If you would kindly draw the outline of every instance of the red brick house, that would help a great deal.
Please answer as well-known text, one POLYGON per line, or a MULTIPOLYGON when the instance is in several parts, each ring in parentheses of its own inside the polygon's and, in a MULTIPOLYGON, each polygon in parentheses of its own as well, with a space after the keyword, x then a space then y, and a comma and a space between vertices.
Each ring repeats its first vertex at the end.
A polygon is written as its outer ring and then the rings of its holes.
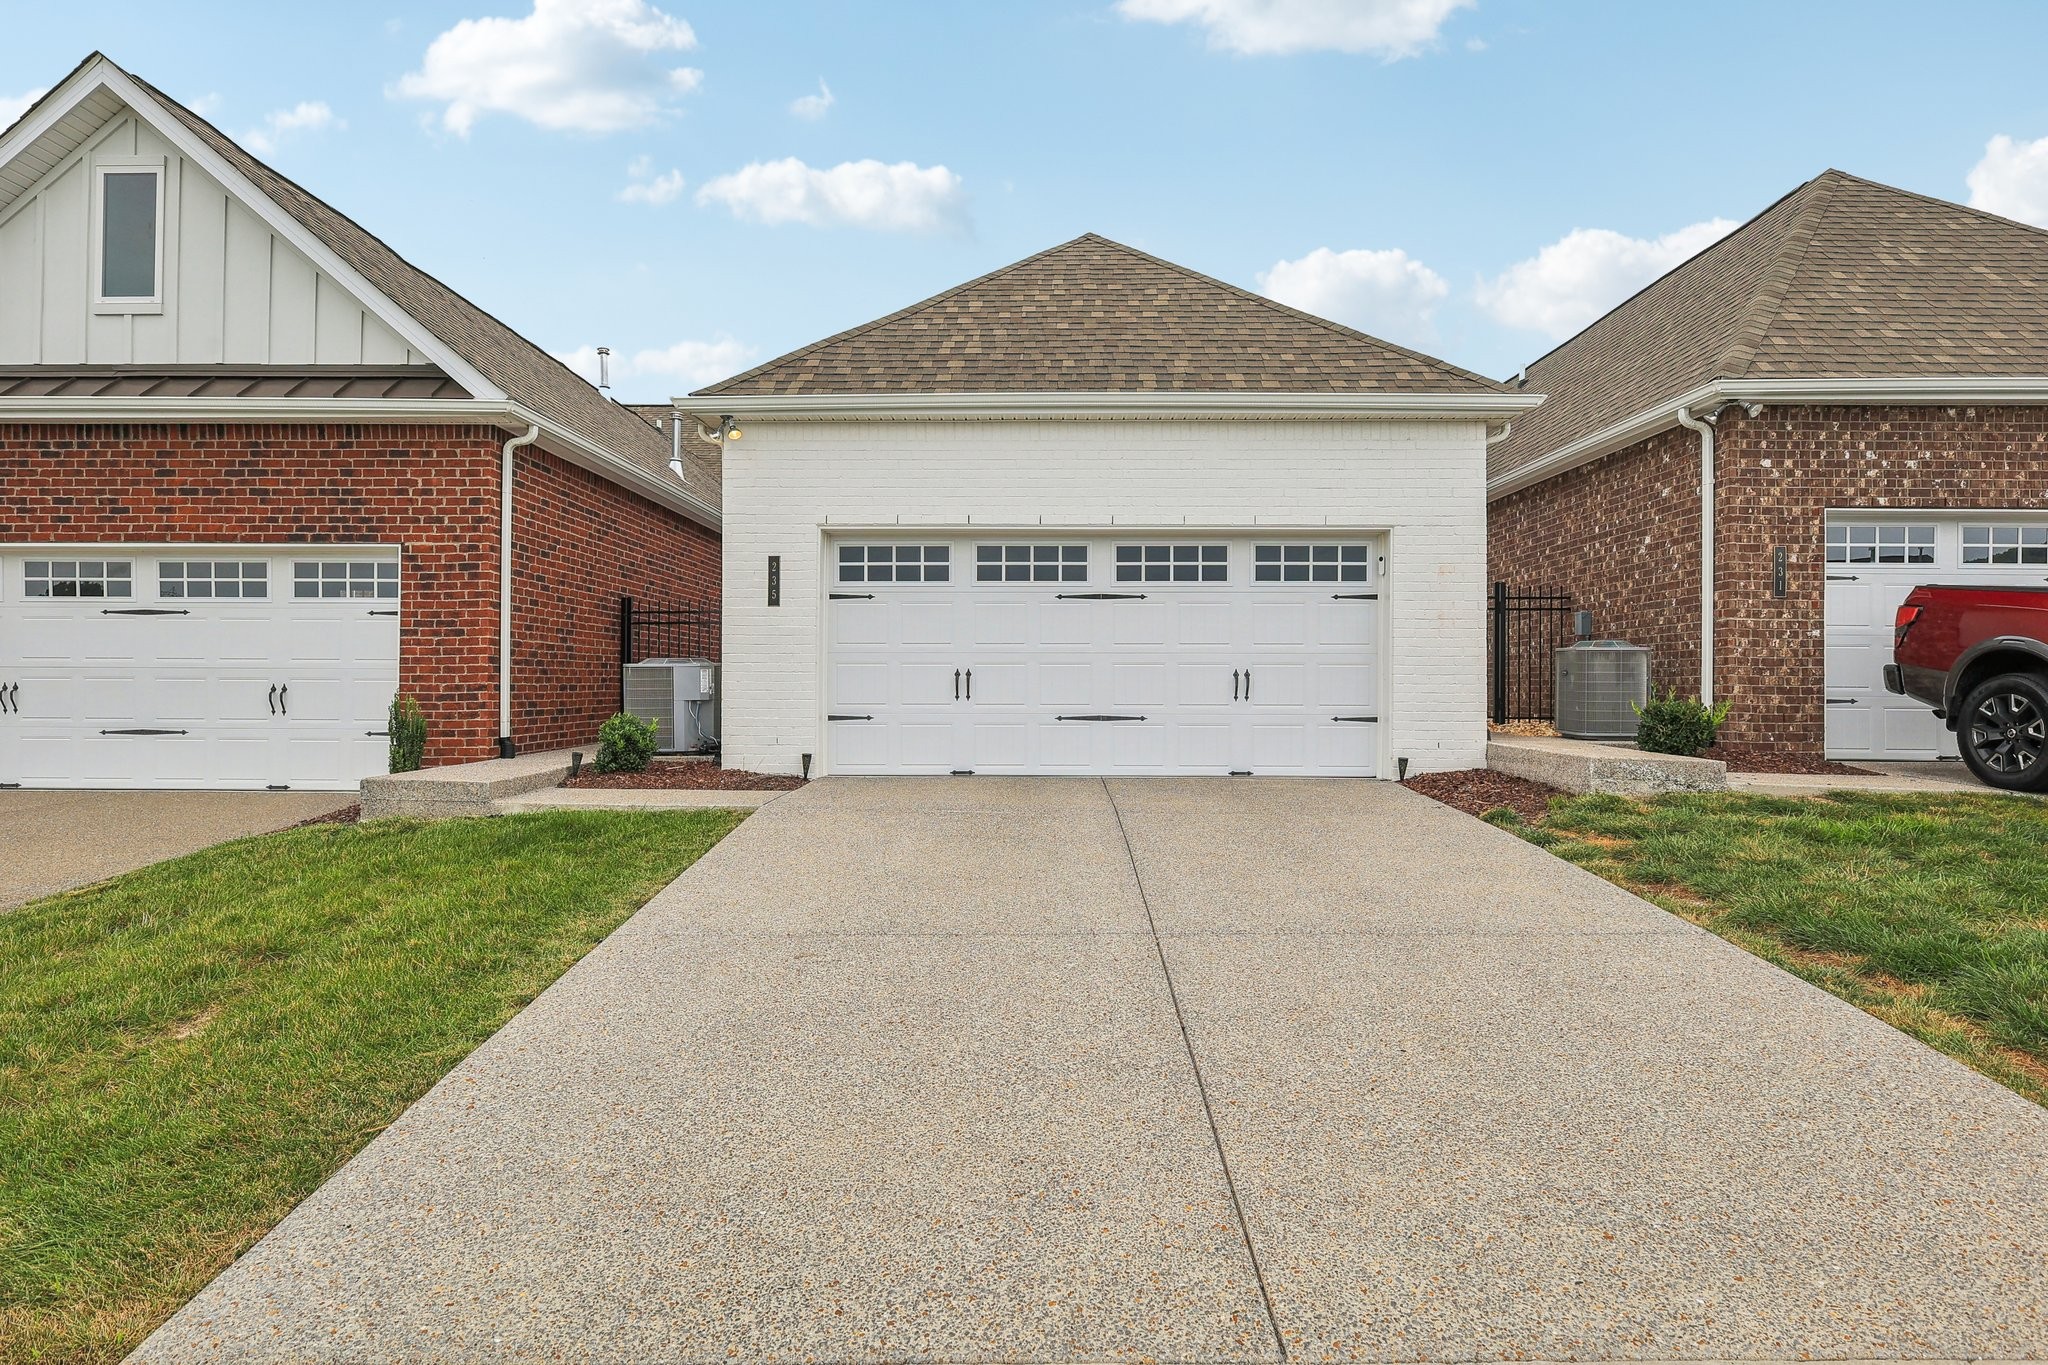
POLYGON ((1597 634, 1651 646, 1655 686, 1733 701, 1726 741, 1844 759, 1926 759, 1956 754, 1953 738, 1923 705, 1884 692, 1879 671, 1889 657, 1893 608, 1918 582, 2044 582, 2048 569, 2048 232, 1829 170, 1649 286, 1531 365, 1519 383, 1549 398, 1496 446, 1489 464, 1489 566, 1493 580, 1561 586, 1594 613, 1597 634))
POLYGON ((619 701, 618 599, 624 595, 716 607, 720 516, 716 474, 693 437, 673 472, 671 436, 606 398, 504 325, 405 261, 366 230, 261 163, 198 116, 96 53, 0 136, 0 785, 346 788, 385 766, 385 713, 396 691, 418 698, 428 721, 430 764, 585 742, 619 701))

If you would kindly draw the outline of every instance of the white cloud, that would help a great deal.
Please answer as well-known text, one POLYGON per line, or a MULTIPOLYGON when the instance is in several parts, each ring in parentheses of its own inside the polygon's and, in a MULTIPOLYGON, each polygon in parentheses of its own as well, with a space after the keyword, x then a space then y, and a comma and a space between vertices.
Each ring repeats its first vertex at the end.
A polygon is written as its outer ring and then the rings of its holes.
POLYGON ((330 106, 321 101, 303 101, 289 109, 273 111, 265 116, 262 126, 244 133, 241 140, 250 150, 260 156, 272 155, 287 135, 301 132, 346 129, 346 121, 336 117, 330 106))
POLYGON ((697 191, 698 204, 723 203, 736 217, 767 224, 798 222, 816 226, 846 225, 886 231, 965 231, 968 221, 961 177, 944 166, 921 167, 909 161, 889 164, 870 159, 820 169, 811 167, 794 157, 772 162, 755 163, 711 181, 697 191))
POLYGON ((46 88, 36 88, 15 96, 0 95, 0 129, 11 125, 47 92, 46 88))
MULTIPOLYGON (((663 349, 643 349, 630 356, 613 355, 610 376, 615 385, 634 378, 666 380, 673 393, 695 389, 743 370, 757 359, 758 349, 722 334, 710 341, 682 341, 663 349)), ((556 354, 557 359, 594 385, 600 377, 596 347, 587 345, 570 352, 556 354)))
POLYGON ((223 107, 225 99, 217 92, 209 92, 186 102, 189 109, 203 117, 209 118, 223 107))
POLYGON ((2024 143, 2002 134, 1990 138, 1983 156, 1967 176, 1969 206, 2038 226, 2048 227, 2048 137, 2024 143))
POLYGON ((636 158, 628 167, 629 183, 616 195, 620 202, 632 204, 660 205, 672 202, 680 197, 685 187, 685 179, 680 170, 672 169, 659 175, 655 174, 651 157, 644 155, 636 158))
POLYGON ((1478 302, 1497 322, 1541 332, 1559 340, 1570 336, 1647 283, 1726 235, 1739 225, 1732 220, 1717 218, 1687 226, 1653 239, 1636 239, 1608 229, 1576 229, 1540 250, 1535 256, 1516 263, 1496 279, 1480 282, 1475 291, 1478 302))
POLYGON ((1429 335, 1435 307, 1449 294, 1449 284, 1433 270, 1400 249, 1335 251, 1319 248, 1298 259, 1280 261, 1257 277, 1261 292, 1276 301, 1392 339, 1429 335))
POLYGON ((1126 19, 1159 23, 1196 23, 1206 30, 1209 47, 1249 55, 1280 55, 1311 51, 1370 53, 1389 61, 1415 56, 1432 43, 1451 14, 1476 0, 1117 0, 1116 10, 1126 19))
POLYGON ((814 121, 822 118, 837 101, 825 81, 821 78, 818 84, 818 93, 800 96, 789 105, 789 112, 795 117, 814 121))
POLYGON ((491 113, 512 114, 549 130, 606 133, 650 125, 672 108, 674 99, 697 88, 703 76, 696 68, 667 65, 661 54, 694 50, 697 39, 689 24, 639 0, 535 0, 532 13, 522 18, 489 17, 463 20, 432 40, 417 71, 405 74, 389 92, 397 97, 442 103, 440 122, 448 131, 466 137, 481 117, 491 113))

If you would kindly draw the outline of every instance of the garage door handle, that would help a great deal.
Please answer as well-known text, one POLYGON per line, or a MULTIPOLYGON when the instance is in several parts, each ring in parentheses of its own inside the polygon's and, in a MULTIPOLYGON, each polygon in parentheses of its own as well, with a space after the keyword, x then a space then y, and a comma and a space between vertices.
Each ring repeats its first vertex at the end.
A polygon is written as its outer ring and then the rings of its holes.
POLYGON ((105 615, 154 616, 190 615, 189 609, 135 608, 128 609, 102 609, 100 614, 105 615))
POLYGON ((972 670, 968 669, 965 674, 966 684, 966 699, 972 701, 972 670))
POLYGON ((960 699, 961 693, 961 670, 956 669, 954 673, 954 695, 956 700, 960 699))
POLYGON ((183 736, 189 732, 179 729, 133 728, 135 729, 104 729, 98 732, 103 736, 183 736))
POLYGON ((1081 715, 1060 715, 1055 717, 1056 721, 1093 722, 1142 721, 1147 718, 1142 715, 1095 714, 1083 714, 1081 715))
POLYGON ((1056 600, 1143 600, 1147 595, 1142 593, 1095 592, 1085 593, 1062 593, 1056 595, 1056 600))
MULTIPOLYGON (((0 715, 18 711, 18 704, 10 708, 9 701, 10 687, 0 684, 0 715)), ((18 683, 12 686, 13 692, 18 692, 18 683)))
POLYGON ((1248 668, 1244 670, 1244 700, 1249 701, 1252 697, 1252 671, 1248 668))
POLYGON ((1233 701, 1238 700, 1239 694, 1240 674, 1238 670, 1233 670, 1232 676, 1233 680, 1233 701))
POLYGON ((278 693, 278 707, 280 715, 288 715, 288 708, 287 699, 289 690, 288 685, 280 685, 278 693))
POLYGON ((276 684, 272 684, 269 689, 269 711, 274 717, 276 714, 277 693, 278 689, 276 684))

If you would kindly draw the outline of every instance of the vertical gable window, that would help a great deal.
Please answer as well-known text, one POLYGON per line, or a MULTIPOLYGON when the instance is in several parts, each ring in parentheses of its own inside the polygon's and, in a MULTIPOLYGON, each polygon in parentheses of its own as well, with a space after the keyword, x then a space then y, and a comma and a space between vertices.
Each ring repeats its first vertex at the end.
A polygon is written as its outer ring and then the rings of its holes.
POLYGON ((155 304, 161 299, 160 256, 162 205, 162 171, 160 166, 111 166, 100 167, 99 226, 99 301, 119 307, 155 304))

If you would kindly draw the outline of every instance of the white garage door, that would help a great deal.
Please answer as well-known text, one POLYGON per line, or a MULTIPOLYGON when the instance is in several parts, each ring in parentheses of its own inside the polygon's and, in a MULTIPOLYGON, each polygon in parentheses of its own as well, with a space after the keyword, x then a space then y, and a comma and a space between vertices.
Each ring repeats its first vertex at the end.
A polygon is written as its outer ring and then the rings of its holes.
POLYGON ((972 536, 948 533, 907 540, 862 538, 828 546, 826 691, 828 763, 836 773, 1131 774, 1379 774, 1380 543, 1362 535, 1315 538, 972 536))
POLYGON ((397 685, 399 585, 397 553, 245 546, 166 551, 105 547, 0 554, 0 783, 30 787, 102 787, 346 789, 387 767, 386 714, 397 685))
POLYGON ((1920 760, 1958 756, 1954 737, 1925 704, 1885 691, 1881 669, 1892 660, 1895 610, 1915 586, 1926 584, 2038 585, 2048 580, 2048 518, 1985 513, 1952 515, 1829 513, 1826 535, 1826 749, 1835 759, 1920 760))

